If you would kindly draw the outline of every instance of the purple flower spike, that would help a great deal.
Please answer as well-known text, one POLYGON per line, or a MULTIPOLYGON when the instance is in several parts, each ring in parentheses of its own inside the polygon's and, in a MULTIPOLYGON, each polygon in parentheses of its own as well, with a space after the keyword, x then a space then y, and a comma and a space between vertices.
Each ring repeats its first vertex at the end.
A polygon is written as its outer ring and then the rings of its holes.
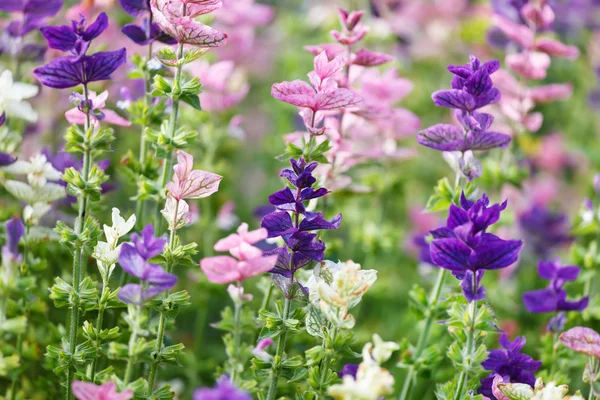
POLYGON ((49 47, 66 52, 70 52, 76 56, 78 60, 85 55, 89 46, 91 41, 100 35, 108 26, 108 16, 103 11, 93 23, 88 26, 86 19, 82 16, 79 21, 73 21, 71 26, 64 25, 62 26, 47 26, 39 29, 48 42, 49 47))
POLYGON ((130 236, 137 252, 141 255, 144 260, 148 260, 162 252, 167 242, 166 236, 156 237, 154 235, 154 226, 151 224, 147 224, 141 232, 141 235, 134 233, 130 236))
POLYGON ((525 307, 529 312, 536 313, 546 313, 564 311, 583 311, 588 305, 590 299, 586 296, 576 301, 566 301, 567 293, 563 287, 566 282, 575 281, 580 273, 581 268, 577 266, 561 266, 559 259, 554 262, 549 262, 541 261, 538 265, 538 273, 540 278, 551 281, 547 288, 523 293, 523 300, 525 307))
POLYGON ((492 392, 492 386, 494 378, 498 375, 502 376, 505 382, 528 384, 533 387, 535 383, 535 379, 534 372, 538 370, 542 363, 532 359, 528 354, 520 353, 526 342, 525 337, 517 337, 512 343, 508 338, 505 332, 500 339, 500 343, 502 348, 490 351, 487 360, 481 364, 485 369, 493 371, 487 377, 481 380, 481 385, 477 392, 491 399, 495 398, 492 392))
POLYGON ((470 301, 481 300, 485 293, 484 288, 479 286, 484 270, 493 270, 507 267, 517 261, 523 243, 519 240, 503 240, 485 230, 498 221, 502 210, 506 208, 507 203, 490 205, 488 197, 484 194, 478 201, 472 202, 466 199, 463 192, 461 199, 461 207, 451 204, 446 226, 432 231, 434 239, 430 244, 431 261, 436 265, 449 270, 459 279, 463 280, 462 287, 466 298, 470 301))
POLYGON ((249 393, 234 386, 229 378, 224 375, 219 378, 215 387, 213 388, 201 388, 196 390, 193 395, 193 400, 251 400, 252 398, 249 393))

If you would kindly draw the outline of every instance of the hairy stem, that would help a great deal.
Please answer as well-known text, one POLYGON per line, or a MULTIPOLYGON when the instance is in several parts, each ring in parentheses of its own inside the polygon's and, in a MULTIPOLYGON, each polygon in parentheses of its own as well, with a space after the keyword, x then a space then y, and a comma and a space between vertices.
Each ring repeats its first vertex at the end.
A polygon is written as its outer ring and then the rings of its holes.
POLYGON ((241 335, 241 312, 243 305, 239 302, 234 302, 235 309, 234 310, 234 320, 233 335, 234 343, 233 356, 231 362, 231 381, 235 384, 237 384, 238 376, 237 369, 239 365, 240 361, 241 335))
POLYGON ((470 326, 467 332, 466 352, 466 356, 468 359, 468 364, 464 366, 459 377, 455 394, 454 400, 458 400, 462 399, 462 393, 470 371, 472 366, 470 358, 473 354, 475 341, 475 326, 476 320, 477 306, 476 301, 472 301, 469 305, 470 311, 469 313, 471 318, 470 322, 470 326))
MULTIPOLYGON (((287 329, 284 324, 282 327, 282 332, 277 341, 277 347, 276 352, 273 363, 273 367, 271 373, 271 379, 266 400, 274 400, 276 396, 278 379, 279 379, 280 370, 280 366, 275 363, 280 363, 285 349, 287 334, 287 329)), ((290 309, 291 305, 291 299, 286 297, 284 303, 283 316, 284 321, 289 318, 290 309)))

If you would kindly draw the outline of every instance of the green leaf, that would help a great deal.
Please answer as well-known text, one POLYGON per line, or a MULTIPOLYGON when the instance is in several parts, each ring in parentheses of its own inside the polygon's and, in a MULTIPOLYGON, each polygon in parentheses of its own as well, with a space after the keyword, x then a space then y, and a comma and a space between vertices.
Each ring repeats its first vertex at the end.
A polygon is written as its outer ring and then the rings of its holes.
POLYGON ((180 95, 180 99, 194 108, 198 110, 202 110, 200 103, 199 96, 197 95, 192 94, 188 93, 184 93, 180 95))

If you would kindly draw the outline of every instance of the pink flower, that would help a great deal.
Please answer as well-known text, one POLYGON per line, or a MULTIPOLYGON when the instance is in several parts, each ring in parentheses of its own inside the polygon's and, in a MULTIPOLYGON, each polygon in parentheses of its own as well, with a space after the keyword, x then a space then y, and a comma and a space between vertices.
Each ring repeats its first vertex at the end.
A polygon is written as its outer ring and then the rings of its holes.
POLYGON ((211 12, 221 6, 221 0, 151 0, 151 9, 155 20, 163 31, 164 31, 181 43, 193 45, 199 47, 217 47, 222 46, 225 42, 227 35, 199 22, 195 20, 197 16, 211 12))
POLYGON ((498 400, 510 400, 506 395, 499 390, 498 385, 504 383, 503 380, 502 376, 499 374, 494 377, 492 385, 492 390, 494 397, 498 400))
POLYGON ((567 347, 580 353, 586 354, 600 359, 600 334, 592 329, 585 327, 575 327, 563 333, 560 336, 561 342, 567 347))
POLYGON ((554 21, 555 17, 554 11, 552 9, 547 3, 547 1, 540 1, 539 4, 535 4, 535 2, 530 2, 524 5, 523 6, 520 11, 522 16, 530 23, 534 25, 539 28, 544 28, 549 26, 554 21))
POLYGON ((362 102, 362 98, 351 90, 343 88, 338 88, 337 82, 332 77, 342 70, 344 65, 341 58, 337 57, 329 63, 326 53, 323 52, 315 58, 314 63, 315 70, 308 75, 314 87, 303 81, 297 80, 290 82, 283 82, 274 84, 271 91, 271 95, 277 99, 297 106, 310 109, 314 112, 326 110, 332 110, 354 106, 362 102))
POLYGON ((262 26, 268 24, 274 16, 274 11, 272 7, 261 4, 257 4, 252 0, 225 0, 223 3, 223 8, 219 10, 215 13, 216 20, 220 23, 232 26, 262 26))
POLYGON ((533 31, 526 26, 514 22, 506 18, 496 14, 492 16, 492 22, 508 37, 512 40, 526 49, 529 49, 533 47, 535 37, 533 31))
POLYGON ((177 153, 178 164, 173 167, 175 173, 172 181, 167 184, 166 187, 169 196, 177 200, 186 199, 194 199, 207 197, 218 191, 222 176, 213 173, 200 170, 192 170, 193 166, 193 156, 183 151, 179 150, 177 153))
POLYGON ((364 38, 364 37, 368 32, 368 27, 360 24, 360 20, 364 14, 364 11, 359 11, 349 12, 341 8, 339 10, 340 18, 342 25, 345 29, 341 32, 334 30, 330 32, 333 38, 343 45, 352 45, 364 38))
MULTIPOLYGON (((91 100, 93 110, 101 112, 101 119, 93 113, 89 113, 91 118, 96 126, 100 121, 103 122, 119 126, 130 126, 131 122, 117 114, 115 111, 109 109, 105 109, 105 104, 108 97, 108 91, 105 91, 98 95, 93 91, 89 91, 89 100, 91 100)), ((65 117, 70 124, 84 125, 86 120, 86 114, 80 111, 76 106, 65 113, 65 117)))
POLYGON ((529 94, 532 100, 533 100, 537 103, 541 103, 550 102, 558 100, 565 100, 569 98, 573 92, 573 88, 571 84, 548 84, 534 87, 530 89, 529 94))
POLYGON ((248 223, 242 223, 238 228, 236 233, 231 234, 224 238, 219 240, 214 246, 214 251, 229 251, 240 246, 244 243, 251 245, 263 240, 267 238, 268 234, 266 229, 262 228, 248 232, 248 223))
POLYGON ((200 96, 202 108, 207 111, 223 111, 236 105, 244 99, 249 91, 249 86, 244 75, 238 70, 232 61, 222 61, 214 64, 205 63, 196 63, 193 68, 193 72, 200 80, 203 86, 203 90, 200 96))
POLYGON ((552 39, 546 38, 538 38, 535 44, 535 48, 539 51, 543 52, 551 56, 566 58, 572 61, 576 59, 579 55, 579 51, 577 47, 564 44, 558 41, 552 39))
POLYGON ((80 400, 128 400, 134 397, 132 390, 127 390, 117 394, 115 382, 108 382, 100 386, 91 383, 79 381, 73 381, 72 386, 73 395, 80 400))
POLYGON ((218 256, 206 258, 200 261, 200 266, 210 282, 221 284, 236 282, 241 282, 251 277, 265 273, 272 269, 276 264, 278 257, 277 255, 263 256, 261 250, 246 243, 242 243, 237 249, 237 259, 229 256, 218 256))
POLYGON ((551 63, 551 59, 549 55, 543 52, 531 51, 526 52, 511 54, 506 57, 506 64, 516 73, 526 78, 537 80, 546 78, 547 70, 551 63))

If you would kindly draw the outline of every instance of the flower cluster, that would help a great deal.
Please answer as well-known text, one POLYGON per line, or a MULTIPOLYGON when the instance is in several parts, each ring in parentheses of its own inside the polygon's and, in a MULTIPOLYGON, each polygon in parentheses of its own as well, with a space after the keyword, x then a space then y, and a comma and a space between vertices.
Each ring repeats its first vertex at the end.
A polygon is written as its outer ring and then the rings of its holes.
POLYGON ((430 244, 431 259, 435 265, 450 270, 454 276, 461 280, 464 295, 470 301, 475 301, 483 299, 485 295, 485 289, 480 283, 485 270, 493 270, 505 268, 517 261, 523 243, 519 240, 504 240, 493 234, 486 232, 488 228, 499 220, 500 214, 506 207, 508 203, 490 205, 489 199, 485 194, 475 202, 468 200, 463 193, 460 200, 460 207, 452 204, 450 208, 446 226, 432 231, 434 239, 430 244))
POLYGON ((507 147, 511 139, 509 135, 488 130, 494 119, 492 115, 476 111, 485 106, 496 103, 500 100, 500 91, 494 86, 490 76, 498 70, 500 65, 496 59, 482 64, 478 58, 471 56, 468 65, 450 65, 448 69, 454 76, 451 84, 453 89, 436 91, 431 95, 435 105, 455 109, 455 116, 461 126, 446 124, 437 124, 419 132, 417 140, 420 144, 434 149, 446 152, 456 152, 451 155, 458 160, 460 170, 470 178, 482 175, 480 166, 473 171, 471 164, 478 163, 472 156, 472 151, 480 151, 507 147))
POLYGON ((306 285, 309 291, 309 301, 318 307, 327 319, 336 327, 340 329, 352 329, 355 323, 354 317, 348 311, 361 301, 362 297, 373 284, 377 278, 377 270, 361 270, 360 265, 351 261, 335 263, 331 261, 323 261, 316 266, 306 285))
POLYGON ((331 386, 328 390, 328 394, 334 398, 350 400, 376 400, 393 392, 394 379, 391 373, 380 366, 390 358, 392 353, 400 348, 395 342, 384 342, 377 334, 373 334, 373 343, 367 343, 362 350, 363 360, 357 367, 351 366, 346 366, 342 375, 342 382, 331 386))
POLYGON ((523 301, 526 308, 529 312, 536 313, 545 313, 565 311, 582 311, 588 306, 589 298, 586 296, 576 301, 566 301, 567 293, 563 287, 566 282, 575 281, 581 272, 581 268, 577 266, 562 266, 559 259, 555 261, 540 261, 538 265, 538 273, 541 278, 550 282, 547 288, 527 292, 523 294, 523 301))
MULTIPOLYGON (((72 21, 71 27, 67 25, 59 26, 47 26, 42 28, 41 32, 47 40, 49 47, 65 52, 71 53, 71 55, 57 58, 45 65, 35 69, 34 74, 43 85, 54 88, 61 89, 82 85, 86 85, 91 82, 108 80, 116 69, 126 61, 126 48, 114 51, 98 52, 92 55, 87 55, 91 42, 106 30, 108 26, 108 18, 105 13, 101 13, 94 22, 88 25, 86 18, 82 16, 78 21, 72 21)), ((81 107, 92 109, 92 104, 85 104, 81 107)))
POLYGON ((551 57, 557 57, 575 60, 579 54, 577 47, 566 45, 546 35, 539 36, 535 33, 542 31, 547 31, 555 19, 555 14, 547 0, 537 2, 515 2, 510 5, 515 9, 512 13, 497 13, 491 18, 497 30, 501 32, 507 42, 515 43, 520 51, 506 55, 506 64, 511 71, 520 77, 521 84, 506 71, 500 71, 495 82, 502 93, 502 99, 500 103, 503 114, 510 120, 516 124, 516 133, 525 130, 531 132, 539 131, 543 121, 542 112, 531 112, 536 104, 565 99, 571 96, 573 86, 569 84, 554 84, 542 85, 531 88, 524 85, 523 81, 544 79, 551 64, 551 57))
POLYGON ((504 333, 500 339, 501 348, 490 351, 487 359, 481 365, 487 370, 493 371, 487 377, 481 380, 481 385, 477 392, 493 399, 492 386, 496 377, 500 376, 504 383, 522 383, 531 386, 535 385, 535 377, 533 373, 539 369, 542 363, 532 359, 528 354, 520 353, 526 342, 525 337, 517 337, 512 343, 504 333))
POLYGON ((281 172, 281 176, 285 178, 291 186, 276 192, 269 196, 269 201, 277 210, 268 214, 263 218, 261 226, 267 230, 269 238, 281 237, 286 245, 264 253, 268 255, 278 255, 277 265, 270 271, 275 275, 276 282, 289 281, 285 286, 281 286, 283 293, 287 295, 289 287, 293 282, 295 272, 313 261, 322 262, 326 244, 317 239, 317 234, 311 232, 325 229, 329 230, 339 228, 342 218, 341 214, 336 215, 331 221, 326 220, 321 212, 307 211, 305 202, 325 196, 329 191, 324 188, 312 188, 317 180, 312 174, 318 164, 314 162, 309 164, 302 158, 298 160, 290 159, 292 169, 286 169, 281 172), (277 276, 287 278, 281 281, 277 276))
POLYGON ((124 302, 130 304, 139 304, 152 298, 159 294, 172 288, 177 283, 177 278, 175 275, 168 273, 160 266, 149 262, 150 259, 163 252, 167 241, 166 237, 154 237, 154 227, 149 223, 142 231, 141 235, 133 234, 131 236, 132 243, 123 243, 118 261, 123 270, 134 277, 138 278, 143 284, 128 284, 122 287, 118 294, 119 299, 124 302))
POLYGON ((177 42, 173 38, 163 32, 157 23, 152 22, 152 16, 150 4, 150 0, 120 0, 120 4, 127 13, 135 17, 143 17, 143 21, 141 25, 133 24, 128 24, 123 27, 122 31, 126 36, 139 45, 146 45, 156 41, 168 44, 174 44, 177 42))

